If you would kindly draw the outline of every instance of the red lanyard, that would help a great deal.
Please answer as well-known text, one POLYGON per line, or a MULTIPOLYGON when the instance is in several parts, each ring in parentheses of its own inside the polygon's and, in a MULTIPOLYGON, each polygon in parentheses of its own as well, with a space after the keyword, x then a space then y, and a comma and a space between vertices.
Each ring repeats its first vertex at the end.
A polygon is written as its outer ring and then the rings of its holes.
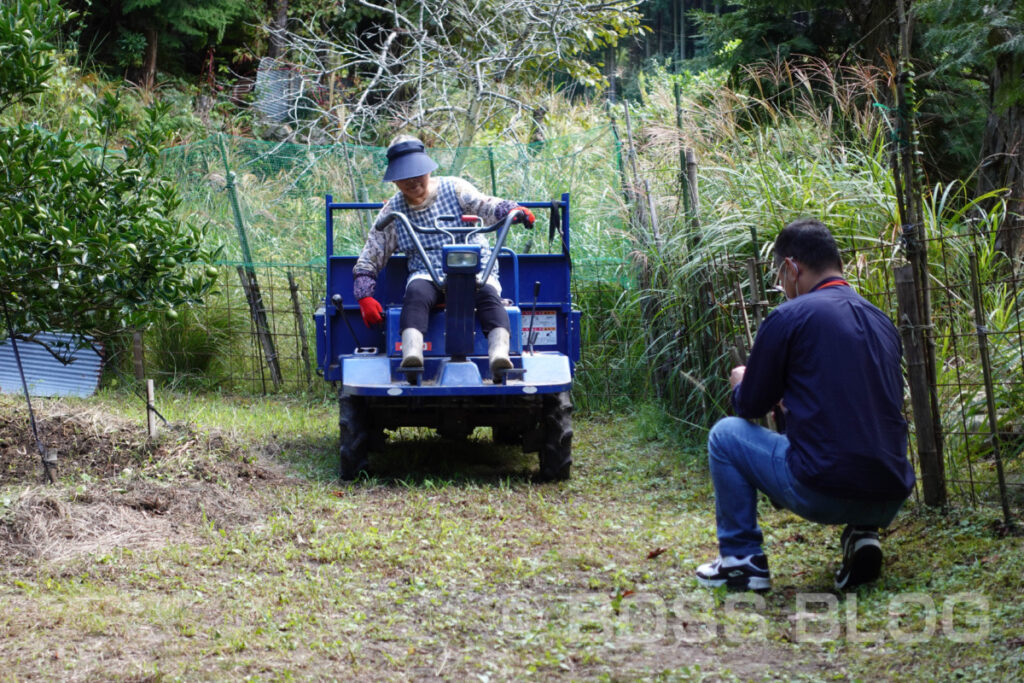
POLYGON ((850 286, 847 280, 841 279, 836 279, 828 282, 817 287, 812 291, 816 291, 830 287, 839 286, 850 286))

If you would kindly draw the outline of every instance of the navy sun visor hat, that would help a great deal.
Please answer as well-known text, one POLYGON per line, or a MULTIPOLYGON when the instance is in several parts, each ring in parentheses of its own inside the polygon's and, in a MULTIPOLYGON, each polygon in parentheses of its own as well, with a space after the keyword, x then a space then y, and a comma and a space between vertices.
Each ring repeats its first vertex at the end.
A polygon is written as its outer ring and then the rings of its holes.
POLYGON ((418 140, 406 140, 392 145, 387 150, 388 165, 383 180, 387 182, 397 181, 424 175, 433 171, 438 168, 438 164, 433 161, 425 152, 425 148, 422 142, 418 140))

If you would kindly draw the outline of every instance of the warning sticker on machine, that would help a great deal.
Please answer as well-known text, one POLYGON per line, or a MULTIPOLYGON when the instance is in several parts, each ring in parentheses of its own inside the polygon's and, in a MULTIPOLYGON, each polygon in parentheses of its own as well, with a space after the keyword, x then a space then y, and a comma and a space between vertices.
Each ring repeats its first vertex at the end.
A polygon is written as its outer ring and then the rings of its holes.
POLYGON ((532 318, 532 332, 534 336, 534 344, 538 346, 557 344, 557 311, 549 310, 539 310, 533 313, 524 310, 522 317, 522 343, 524 348, 528 345, 532 318))

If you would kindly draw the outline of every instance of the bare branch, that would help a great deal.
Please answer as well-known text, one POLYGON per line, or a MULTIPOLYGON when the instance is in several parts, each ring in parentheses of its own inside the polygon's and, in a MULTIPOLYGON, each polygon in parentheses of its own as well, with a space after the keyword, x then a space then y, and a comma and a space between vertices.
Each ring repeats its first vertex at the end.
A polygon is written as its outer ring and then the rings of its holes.
POLYGON ((355 0, 359 7, 375 12, 378 20, 359 35, 334 36, 310 23, 292 25, 275 33, 275 39, 287 47, 291 76, 295 79, 291 125, 308 138, 359 139, 368 134, 375 140, 384 121, 394 128, 413 125, 435 137, 469 143, 483 124, 491 131, 516 136, 515 127, 523 125, 523 114, 537 112, 542 90, 539 85, 548 74, 559 71, 586 78, 586 82, 600 84, 603 76, 581 58, 596 45, 613 44, 619 37, 639 30, 638 0, 611 0, 587 3, 582 0, 454 0, 418 3, 412 8, 401 8, 396 0, 355 0))
POLYGON ((91 345, 83 341, 73 348, 68 344, 51 344, 40 339, 34 334, 16 333, 10 336, 19 341, 36 345, 42 348, 54 358, 65 366, 70 365, 73 361, 73 354, 80 349, 91 345))

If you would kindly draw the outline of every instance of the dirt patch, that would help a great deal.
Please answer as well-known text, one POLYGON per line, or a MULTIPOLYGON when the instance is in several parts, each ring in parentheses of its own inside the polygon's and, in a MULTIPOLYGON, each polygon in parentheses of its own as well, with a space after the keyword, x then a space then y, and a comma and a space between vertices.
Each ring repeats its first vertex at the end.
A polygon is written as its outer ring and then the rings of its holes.
POLYGON ((195 540, 201 525, 229 528, 250 524, 261 517, 260 498, 254 489, 286 481, 284 469, 270 458, 280 449, 275 445, 253 448, 231 442, 220 433, 201 433, 188 425, 166 425, 158 439, 149 440, 141 426, 96 408, 70 409, 54 403, 36 414, 42 444, 58 458, 57 485, 40 485, 43 470, 28 418, 0 404, 0 567, 35 560, 58 561, 89 553, 101 553, 116 548, 139 549, 195 540))

